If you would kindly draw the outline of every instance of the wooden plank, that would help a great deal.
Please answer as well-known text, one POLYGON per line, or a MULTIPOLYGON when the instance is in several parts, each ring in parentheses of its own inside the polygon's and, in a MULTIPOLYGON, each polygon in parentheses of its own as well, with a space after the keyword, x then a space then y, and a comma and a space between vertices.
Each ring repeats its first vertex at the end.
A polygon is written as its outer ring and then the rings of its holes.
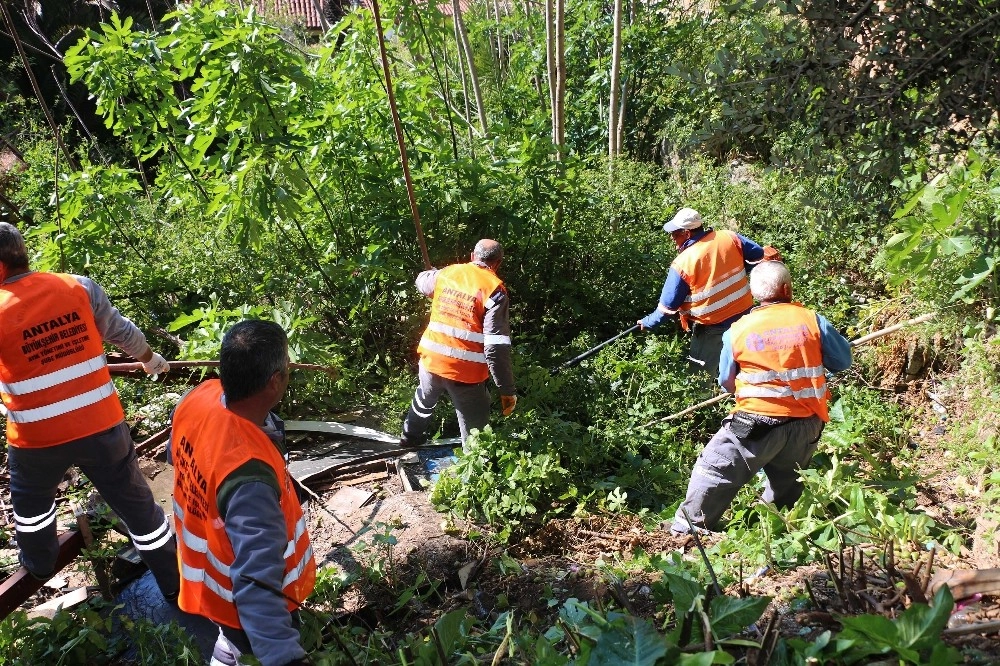
POLYGON ((46 617, 50 619, 61 609, 70 609, 86 601, 89 597, 90 593, 87 587, 81 587, 32 608, 28 613, 29 617, 46 617))
POLYGON ((171 430, 170 426, 165 428, 154 434, 142 442, 136 445, 136 451, 137 455, 141 456, 145 454, 155 447, 167 441, 169 438, 171 430))
POLYGON ((374 497, 374 493, 367 491, 351 487, 343 487, 335 493, 331 499, 326 502, 325 506, 331 511, 335 513, 348 513, 365 505, 374 497))
MULTIPOLYGON (((0 585, 0 618, 5 618, 17 609, 45 584, 31 575, 24 567, 20 567, 0 585)), ((80 532, 74 530, 58 535, 59 551, 54 572, 59 571, 76 559, 84 546, 84 541, 80 532)))

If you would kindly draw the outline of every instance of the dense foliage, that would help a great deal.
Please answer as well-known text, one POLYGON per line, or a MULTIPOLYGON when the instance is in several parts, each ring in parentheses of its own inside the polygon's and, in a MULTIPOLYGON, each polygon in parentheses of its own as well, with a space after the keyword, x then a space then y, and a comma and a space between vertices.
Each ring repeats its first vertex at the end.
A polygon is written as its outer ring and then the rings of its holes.
MULTIPOLYGON (((461 262, 481 236, 499 239, 508 255, 500 271, 512 293, 518 410, 477 435, 432 492, 438 508, 491 525, 493 537, 504 543, 548 519, 598 511, 639 513, 651 526, 674 514, 696 453, 717 426, 725 407, 706 409, 677 422, 658 420, 710 395, 711 383, 688 373, 685 337, 674 327, 624 338, 580 366, 554 375, 549 369, 629 326, 653 308, 674 249, 660 227, 681 205, 696 207, 711 224, 779 247, 793 273, 796 299, 816 308, 851 338, 907 315, 938 308, 940 335, 968 348, 963 371, 975 378, 984 414, 994 405, 999 240, 996 135, 995 10, 987 3, 737 2, 708 9, 696 3, 630 3, 623 33, 623 156, 606 161, 612 19, 606 3, 583 1, 566 17, 567 134, 560 160, 550 134, 544 15, 534 4, 474 5, 465 16, 483 96, 482 124, 449 18, 419 3, 393 0, 382 6, 396 95, 423 229, 432 264, 461 262)), ((68 155, 59 151, 13 57, 3 65, 3 136, 20 154, 19 167, 0 173, 0 212, 26 229, 35 267, 89 273, 173 358, 212 358, 227 325, 246 316, 273 318, 289 330, 293 360, 337 365, 340 380, 298 378, 282 408, 289 417, 364 405, 395 433, 413 387, 414 350, 427 310, 411 283, 421 265, 370 12, 349 13, 316 42, 277 17, 217 0, 179 5, 152 17, 159 5, 130 3, 97 18, 45 9, 44 34, 64 36, 65 60, 43 79, 68 155)), ((880 357, 859 350, 857 369, 834 389, 837 399, 802 501, 785 514, 759 501, 760 484, 747 486, 733 505, 726 538, 709 553, 725 582, 743 565, 793 567, 844 545, 893 542, 904 552, 929 543, 958 551, 963 535, 927 515, 916 502, 917 463, 909 446, 909 413, 884 401, 880 357)), ((566 601, 552 626, 527 626, 511 611, 490 626, 455 612, 403 640, 367 633, 370 662, 435 663, 468 654, 531 655, 540 663, 617 663, 730 663, 723 649, 684 655, 699 640, 740 651, 738 630, 757 620, 767 601, 710 596, 689 563, 654 557, 655 597, 673 613, 661 628, 621 612, 566 601)), ((894 620, 858 618, 836 639, 783 643, 785 663, 856 663, 878 652, 911 663, 953 663, 953 653, 932 643, 952 602, 944 597, 894 620)), ((45 625, 17 618, 0 633, 0 649, 30 650, 15 632, 69 634, 61 620, 45 625)), ((966 453, 973 462, 995 457, 996 442, 970 426, 966 453)), ((449 404, 436 412, 442 434, 457 430, 449 404)), ((101 644, 99 631, 74 640, 70 653, 101 644)), ((146 389, 124 391, 138 402, 149 401, 146 389)), ((993 471, 984 487, 995 495, 1000 484, 993 471)))

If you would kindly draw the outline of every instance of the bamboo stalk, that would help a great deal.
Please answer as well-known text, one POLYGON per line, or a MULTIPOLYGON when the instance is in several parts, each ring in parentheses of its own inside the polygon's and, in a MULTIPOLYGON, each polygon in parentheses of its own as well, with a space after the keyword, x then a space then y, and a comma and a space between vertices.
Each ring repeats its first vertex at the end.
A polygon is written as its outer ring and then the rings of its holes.
MULTIPOLYGON (((195 361, 168 361, 171 370, 198 368, 204 367, 206 368, 219 367, 221 361, 217 360, 197 360, 195 361)), ((122 374, 143 369, 142 363, 136 362, 131 362, 127 363, 108 363, 109 371, 113 374, 122 374)), ((336 376, 338 372, 337 368, 315 364, 293 363, 289 363, 289 369, 298 369, 320 371, 332 376, 336 376)))
POLYGON ((612 59, 610 77, 609 104, 608 152, 609 164, 613 162, 620 150, 617 142, 618 136, 619 89, 622 31, 622 0, 614 0, 613 23, 612 59))
POLYGON ((929 321, 935 317, 937 313, 930 313, 914 318, 883 329, 861 337, 851 342, 852 347, 861 345, 899 330, 905 327, 929 321))
POLYGON ((385 79, 388 99, 398 146, 400 151, 401 162, 409 203, 425 268, 432 268, 422 229, 411 175, 409 167, 405 143, 392 83, 380 13, 378 0, 372 0, 372 7, 376 28, 382 66, 385 79))

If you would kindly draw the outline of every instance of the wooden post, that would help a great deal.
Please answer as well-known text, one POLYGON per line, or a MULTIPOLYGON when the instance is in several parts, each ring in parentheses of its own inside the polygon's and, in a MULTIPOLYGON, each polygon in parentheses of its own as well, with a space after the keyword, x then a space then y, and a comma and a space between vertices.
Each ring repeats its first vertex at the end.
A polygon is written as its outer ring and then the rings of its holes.
MULTIPOLYGON (((91 553, 90 560, 101 596, 106 601, 111 601, 113 597, 110 579, 108 574, 106 558, 91 553)), ((89 549, 93 547, 96 542, 91 529, 87 513, 77 503, 71 503, 78 530, 82 538, 84 548, 89 549)))
POLYGON ((397 142, 400 152, 401 162, 409 203, 424 264, 426 270, 432 267, 422 229, 413 185, 409 167, 404 137, 394 94, 381 20, 378 0, 372 0, 372 7, 376 27, 380 53, 388 98, 397 142))

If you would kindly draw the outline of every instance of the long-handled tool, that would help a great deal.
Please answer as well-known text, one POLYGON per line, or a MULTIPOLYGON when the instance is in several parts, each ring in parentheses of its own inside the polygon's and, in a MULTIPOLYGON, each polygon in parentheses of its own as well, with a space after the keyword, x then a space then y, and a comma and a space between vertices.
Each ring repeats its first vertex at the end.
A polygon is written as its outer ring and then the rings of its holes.
MULTIPOLYGON (((850 342, 851 347, 856 347, 897 331, 905 327, 926 322, 934 318, 937 313, 929 313, 924 315, 896 324, 856 339, 850 342)), ((655 424, 675 419, 688 414, 703 407, 718 403, 734 395, 730 393, 722 393, 712 398, 696 404, 681 411, 662 418, 655 419, 639 427, 645 428, 655 424)))
POLYGON ((596 354, 599 350, 621 338, 639 329, 641 327, 637 324, 622 332, 586 351, 570 360, 551 370, 549 374, 554 375, 566 368, 572 367, 578 364, 582 361, 596 354))

